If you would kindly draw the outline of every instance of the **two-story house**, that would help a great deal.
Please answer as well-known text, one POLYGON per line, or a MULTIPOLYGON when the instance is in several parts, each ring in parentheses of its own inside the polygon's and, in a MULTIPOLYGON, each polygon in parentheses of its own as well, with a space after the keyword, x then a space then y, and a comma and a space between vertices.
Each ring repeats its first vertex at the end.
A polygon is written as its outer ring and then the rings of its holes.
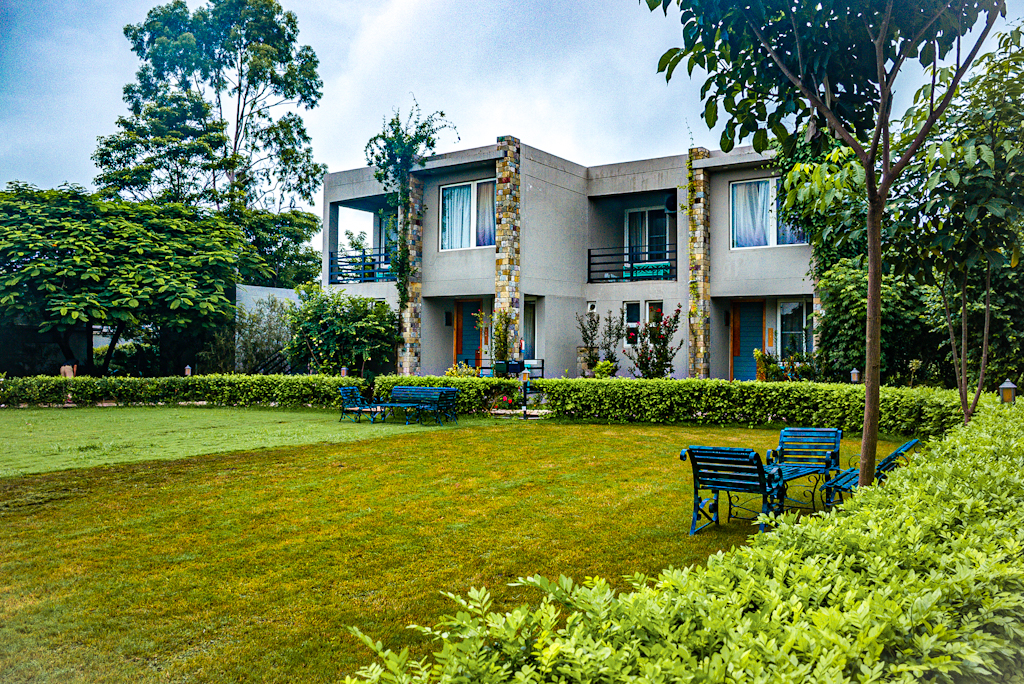
MULTIPOLYGON (((410 284, 410 303, 402 313, 405 340, 398 365, 404 374, 440 374, 458 361, 485 366, 489 330, 477 331, 472 314, 503 308, 513 312, 521 359, 543 359, 547 376, 577 375, 577 313, 625 310, 628 331, 681 304, 685 318, 674 343, 682 345, 672 376, 753 379, 753 347, 806 351, 813 343, 810 329, 813 287, 807 274, 811 250, 801 234, 776 220, 778 181, 767 159, 747 148, 727 154, 696 148, 682 155, 585 168, 523 144, 514 137, 501 137, 496 145, 432 156, 413 173, 413 201, 416 208, 409 243, 414 271, 410 284)), ((324 180, 324 284, 356 294, 399 303, 390 266, 386 194, 369 167, 329 174, 324 180), (339 251, 339 207, 373 213, 372 249, 363 255, 339 251)))

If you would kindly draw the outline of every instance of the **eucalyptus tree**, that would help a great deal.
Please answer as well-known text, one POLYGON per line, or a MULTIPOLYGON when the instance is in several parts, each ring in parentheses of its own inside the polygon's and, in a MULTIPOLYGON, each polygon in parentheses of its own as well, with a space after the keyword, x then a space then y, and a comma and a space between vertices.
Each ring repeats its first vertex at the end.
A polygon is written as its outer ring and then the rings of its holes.
POLYGON ((865 377, 866 394, 860 467, 860 485, 870 484, 874 473, 879 411, 882 257, 881 223, 893 186, 926 143, 1001 13, 1005 13, 1005 0, 769 0, 756 3, 731 0, 645 0, 651 10, 678 5, 681 14, 683 46, 664 52, 658 67, 669 80, 677 67, 685 62, 689 74, 698 68, 707 74, 701 91, 706 106, 702 115, 710 127, 716 126, 720 107, 727 115, 721 141, 722 150, 731 150, 736 140, 752 135, 754 147, 761 152, 769 146, 769 131, 789 147, 797 142, 789 132, 806 128, 812 141, 824 127, 851 149, 864 175, 868 276, 865 377), (894 155, 892 106, 898 75, 911 59, 928 69, 947 59, 953 60, 949 79, 933 92, 917 130, 907 144, 894 155), (974 37, 968 35, 980 20, 982 26, 974 37))

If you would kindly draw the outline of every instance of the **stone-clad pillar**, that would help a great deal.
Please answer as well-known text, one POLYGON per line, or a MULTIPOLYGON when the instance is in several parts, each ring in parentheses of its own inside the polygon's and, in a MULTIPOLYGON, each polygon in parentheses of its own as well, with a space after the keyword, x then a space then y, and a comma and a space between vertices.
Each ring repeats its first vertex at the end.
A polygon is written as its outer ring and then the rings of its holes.
MULTIPOLYGON (((412 174, 410 180, 410 194, 411 210, 409 218, 409 239, 408 244, 410 264, 410 272, 408 286, 408 301, 401 313, 402 331, 403 342, 399 358, 399 374, 404 375, 418 375, 421 368, 422 277, 423 209, 423 181, 412 174)), ((404 219, 400 211, 399 220, 404 219)))
POLYGON ((693 378, 710 378, 710 211, 709 196, 710 184, 707 170, 693 168, 693 160, 709 158, 711 152, 704 148, 693 148, 689 150, 688 165, 688 236, 690 280, 689 299, 689 376, 693 378))
POLYGON ((520 140, 514 137, 504 136, 497 139, 499 153, 503 154, 496 164, 497 186, 496 192, 495 279, 495 309, 509 309, 512 315, 513 339, 518 341, 520 334, 520 235, 521 225, 520 202, 520 140))

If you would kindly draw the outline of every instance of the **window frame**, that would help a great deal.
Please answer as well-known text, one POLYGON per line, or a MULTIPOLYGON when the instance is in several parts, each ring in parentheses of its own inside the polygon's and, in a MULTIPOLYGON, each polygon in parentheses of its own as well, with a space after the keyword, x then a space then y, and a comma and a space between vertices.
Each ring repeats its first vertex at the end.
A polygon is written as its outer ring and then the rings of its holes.
POLYGON ((622 301, 623 310, 626 312, 625 327, 625 336, 623 343, 625 347, 633 347, 634 345, 630 343, 630 332, 634 330, 634 336, 638 335, 639 328, 643 323, 644 309, 642 300, 622 301), (630 323, 628 319, 628 306, 631 304, 636 304, 638 308, 638 319, 636 323, 630 323))
POLYGON ((489 178, 482 178, 477 180, 448 183, 438 187, 438 204, 437 225, 438 229, 437 248, 439 253, 449 253, 461 251, 495 248, 497 241, 497 216, 495 216, 495 244, 489 245, 452 248, 442 248, 443 236, 443 216, 444 208, 443 201, 445 189, 462 186, 470 186, 471 203, 470 216, 471 223, 470 232, 474 240, 477 233, 477 213, 478 201, 477 186, 481 183, 493 182, 495 186, 495 203, 497 207, 497 177, 489 178))
POLYGON ((814 353, 814 340, 813 299, 804 297, 791 297, 789 298, 779 298, 776 303, 776 346, 775 353, 781 360, 784 349, 783 341, 782 316, 782 305, 788 303, 798 303, 803 305, 803 321, 800 353, 808 353, 807 342, 810 337, 812 348, 809 353, 814 353))
POLYGON ((778 243, 778 235, 779 223, 778 219, 779 187, 782 181, 781 176, 768 177, 730 181, 728 196, 730 235, 729 235, 730 251, 739 251, 774 248, 797 247, 804 247, 810 244, 806 239, 802 242, 778 243), (745 247, 736 247, 735 230, 735 224, 736 216, 733 197, 733 189, 735 185, 765 182, 769 183, 768 232, 768 244, 745 247))
POLYGON ((670 219, 671 213, 662 206, 648 206, 628 209, 624 211, 623 235, 624 263, 629 264, 633 263, 630 258, 629 229, 629 218, 631 213, 643 213, 644 217, 642 229, 642 246, 647 247, 648 262, 637 262, 638 263, 658 262, 668 260, 669 247, 671 243, 670 236, 671 232, 670 219), (659 259, 652 259, 650 253, 650 223, 648 214, 652 211, 660 211, 664 213, 666 222, 665 227, 665 239, 663 256, 659 259))

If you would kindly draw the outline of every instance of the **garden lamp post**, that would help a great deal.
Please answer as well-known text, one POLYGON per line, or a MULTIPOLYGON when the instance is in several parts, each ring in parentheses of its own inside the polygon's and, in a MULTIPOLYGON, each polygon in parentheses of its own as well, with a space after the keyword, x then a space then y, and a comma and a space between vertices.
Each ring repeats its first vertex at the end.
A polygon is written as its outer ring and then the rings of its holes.
POLYGON ((184 370, 184 374, 187 378, 187 376, 191 376, 192 372, 192 370, 191 366, 187 365, 186 365, 184 370))
POLYGON ((530 373, 529 369, 525 368, 521 371, 522 393, 522 407, 523 413, 522 417, 525 421, 527 418, 527 399, 529 388, 530 373))
POLYGON ((853 368, 850 373, 851 382, 855 384, 859 383, 860 381, 861 372, 857 368, 853 368))
POLYGON ((998 389, 1001 404, 1014 404, 1017 387, 1008 379, 1000 385, 998 389))

